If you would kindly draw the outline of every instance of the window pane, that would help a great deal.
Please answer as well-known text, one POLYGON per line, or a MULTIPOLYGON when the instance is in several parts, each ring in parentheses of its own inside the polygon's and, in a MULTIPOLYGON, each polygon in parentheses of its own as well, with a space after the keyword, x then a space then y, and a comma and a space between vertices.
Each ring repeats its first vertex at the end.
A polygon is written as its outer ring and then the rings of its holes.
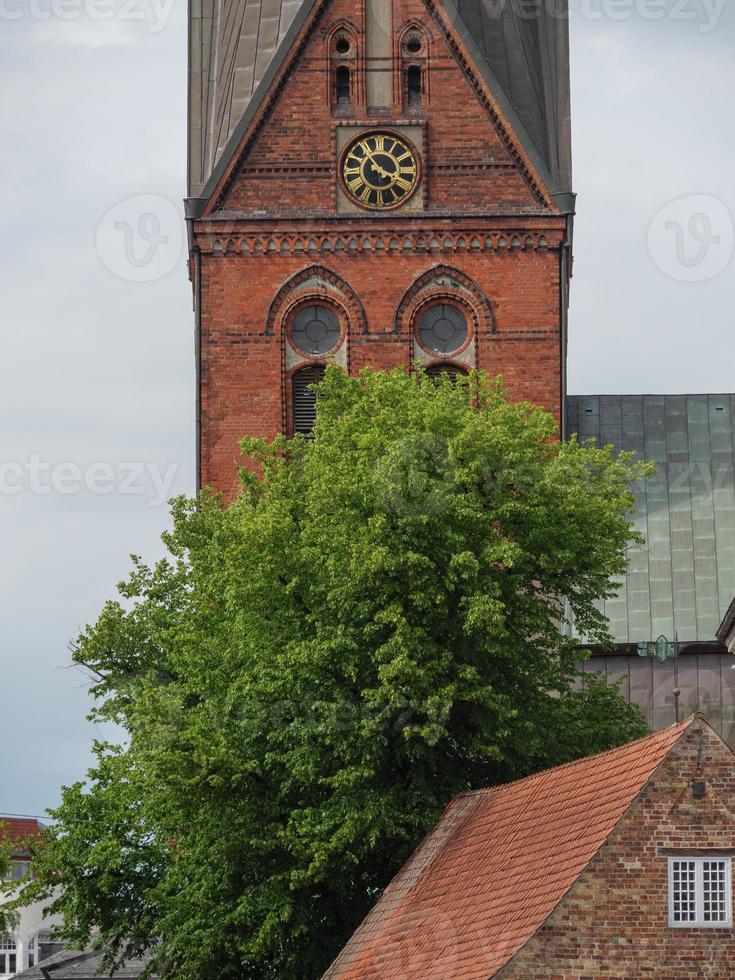
POLYGON ((703 866, 703 922, 726 922, 728 918, 727 902, 726 861, 704 861, 703 866))
POLYGON ((422 88, 421 69, 415 65, 408 68, 406 82, 408 102, 415 105, 421 103, 422 97, 422 88))
POLYGON ((432 307, 422 315, 419 326, 419 333, 422 344, 427 348, 437 353, 447 354, 457 350, 464 345, 468 335, 467 322, 463 312, 457 306, 441 304, 432 307))
POLYGON ((673 861, 672 866, 672 897, 673 903, 672 918, 674 922, 694 922, 696 918, 696 866, 694 861, 673 861))
POLYGON ((346 67, 342 66, 337 69, 336 74, 335 86, 336 90, 335 93, 337 102, 342 103, 349 103, 350 99, 350 70, 346 67))
POLYGON ((9 872, 7 877, 12 880, 21 880, 28 875, 30 867, 30 863, 26 861, 11 861, 9 872))
POLYGON ((15 941, 7 936, 0 938, 0 975, 5 976, 10 975, 15 973, 17 968, 16 945, 15 941))
POLYGON ((337 316, 330 308, 323 306, 311 306, 300 310, 294 318, 291 332, 294 343, 302 352, 313 355, 324 355, 333 349, 340 339, 340 324, 337 316))

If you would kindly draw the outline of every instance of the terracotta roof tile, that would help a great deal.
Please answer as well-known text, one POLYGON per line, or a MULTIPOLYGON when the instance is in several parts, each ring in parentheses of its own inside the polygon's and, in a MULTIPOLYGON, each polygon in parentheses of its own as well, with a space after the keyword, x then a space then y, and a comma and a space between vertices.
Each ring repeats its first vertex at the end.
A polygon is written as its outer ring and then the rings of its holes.
POLYGON ((439 822, 387 888, 324 978, 347 980, 379 977, 383 980, 484 980, 497 974, 542 925, 614 829, 617 823, 693 719, 688 720, 628 745, 543 772, 513 783, 459 796, 447 808, 439 822))
POLYGON ((8 841, 14 844, 22 845, 27 841, 33 839, 40 839, 41 831, 42 827, 37 820, 28 818, 20 818, 0 817, 0 841, 8 841))

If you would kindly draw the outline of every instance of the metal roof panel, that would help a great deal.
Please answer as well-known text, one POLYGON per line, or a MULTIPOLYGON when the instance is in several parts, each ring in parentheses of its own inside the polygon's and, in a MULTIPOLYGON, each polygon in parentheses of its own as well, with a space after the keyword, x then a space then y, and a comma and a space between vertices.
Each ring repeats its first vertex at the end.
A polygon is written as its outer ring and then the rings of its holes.
POLYGON ((645 547, 631 549, 629 570, 618 597, 605 605, 616 643, 631 643, 654 639, 662 633, 681 642, 711 641, 735 593, 735 395, 673 395, 571 396, 568 401, 570 429, 601 444, 611 443, 658 465, 654 477, 633 488, 639 510, 634 523, 648 537, 645 547), (619 421, 620 438, 613 438, 619 421))

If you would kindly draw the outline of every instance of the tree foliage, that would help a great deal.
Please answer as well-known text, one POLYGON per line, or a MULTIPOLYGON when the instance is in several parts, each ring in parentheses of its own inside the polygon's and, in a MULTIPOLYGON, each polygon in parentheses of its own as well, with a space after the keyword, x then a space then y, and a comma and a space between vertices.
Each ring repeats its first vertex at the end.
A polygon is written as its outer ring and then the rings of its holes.
POLYGON ((8 825, 0 817, 0 938, 11 934, 17 923, 17 914, 12 907, 12 901, 17 893, 17 882, 10 880, 9 876, 11 869, 11 858, 14 846, 8 831, 8 825))
POLYGON ((355 379, 332 367, 319 389, 319 418, 314 437, 243 443, 259 473, 244 472, 241 492, 230 505, 211 495, 175 502, 167 558, 151 569, 135 559, 132 575, 76 644, 75 659, 94 673, 95 717, 124 726, 123 744, 97 744, 97 762, 85 781, 66 789, 26 898, 61 889, 52 907, 66 917, 68 939, 80 945, 95 926, 115 957, 157 945, 161 973, 183 980, 205 976, 317 978, 451 797, 460 791, 511 779, 641 735, 642 717, 602 681, 591 679, 579 690, 577 643, 559 623, 572 619, 593 643, 609 639, 598 601, 611 594, 635 535, 625 514, 634 506, 628 485, 644 471, 624 455, 555 440, 555 421, 536 407, 508 402, 482 375, 456 385, 398 372, 364 373, 355 379))

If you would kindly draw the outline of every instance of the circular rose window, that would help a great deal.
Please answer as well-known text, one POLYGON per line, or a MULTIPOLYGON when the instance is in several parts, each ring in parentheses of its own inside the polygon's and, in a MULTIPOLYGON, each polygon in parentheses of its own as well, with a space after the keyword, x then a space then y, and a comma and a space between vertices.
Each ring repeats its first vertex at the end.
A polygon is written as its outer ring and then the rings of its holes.
POLYGON ((453 305, 441 304, 432 306, 421 316, 419 324, 419 337, 424 347, 433 352, 444 354, 452 353, 464 345, 468 336, 467 320, 462 310, 453 305))
POLYGON ((340 336, 340 324, 336 313, 326 306, 308 306, 300 309, 294 317, 291 328, 291 334, 294 344, 304 353, 310 355, 324 355, 330 352, 338 343, 340 336))

